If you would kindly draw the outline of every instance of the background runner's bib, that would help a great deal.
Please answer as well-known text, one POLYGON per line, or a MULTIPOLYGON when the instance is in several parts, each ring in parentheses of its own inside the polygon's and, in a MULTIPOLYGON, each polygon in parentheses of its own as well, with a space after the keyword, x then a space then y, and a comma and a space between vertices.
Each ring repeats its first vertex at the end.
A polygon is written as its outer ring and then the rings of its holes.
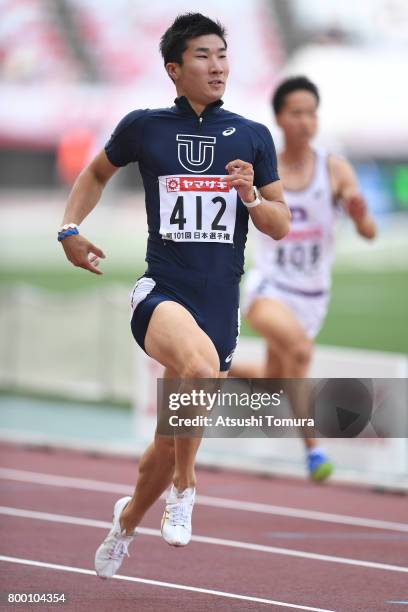
POLYGON ((324 233, 319 225, 313 225, 312 223, 300 230, 295 230, 290 233, 290 237, 277 246, 275 255, 272 263, 280 269, 283 275, 288 275, 288 279, 294 279, 298 282, 299 278, 314 278, 317 274, 320 278, 322 259, 324 255, 324 233))
POLYGON ((225 176, 203 175, 186 175, 179 175, 159 176, 160 218, 160 234, 164 239, 179 242, 200 242, 233 243, 236 219, 237 199, 237 193, 235 189, 229 187, 228 183, 224 180, 225 176))

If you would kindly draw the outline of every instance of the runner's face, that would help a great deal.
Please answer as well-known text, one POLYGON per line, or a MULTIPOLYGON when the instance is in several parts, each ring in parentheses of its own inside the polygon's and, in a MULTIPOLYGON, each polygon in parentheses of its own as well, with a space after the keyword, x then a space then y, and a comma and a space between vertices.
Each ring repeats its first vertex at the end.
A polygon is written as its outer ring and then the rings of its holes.
POLYGON ((212 34, 191 39, 188 43, 182 57, 183 61, 181 65, 177 64, 171 64, 174 68, 173 78, 177 88, 178 95, 184 95, 191 101, 206 105, 219 99, 223 96, 229 71, 225 45, 219 36, 212 34))
POLYGON ((299 90, 285 96, 284 105, 276 117, 277 123, 284 133, 286 141, 302 144, 307 144, 316 134, 318 125, 317 114, 317 102, 316 98, 311 92, 303 90, 299 90))

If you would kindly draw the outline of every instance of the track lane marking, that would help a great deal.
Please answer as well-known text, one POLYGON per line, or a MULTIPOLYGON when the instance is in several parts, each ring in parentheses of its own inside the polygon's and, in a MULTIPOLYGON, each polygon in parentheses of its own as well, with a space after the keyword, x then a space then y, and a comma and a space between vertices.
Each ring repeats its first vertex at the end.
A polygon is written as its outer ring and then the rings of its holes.
MULTIPOLYGON (((288 556, 313 560, 336 563, 372 569, 408 573, 408 567, 354 559, 336 556, 270 546, 207 536, 193 535, 192 541, 213 545, 223 546, 245 550, 288 556)), ((111 529, 112 523, 104 521, 64 515, 34 511, 5 506, 0 506, 0 514, 14 517, 23 518, 83 526, 107 529, 111 529)), ((140 527, 138 530, 140 534, 157 537, 161 537, 161 533, 159 529, 144 528, 140 527)))
MULTIPOLYGON (((408 523, 402 523, 359 517, 273 505, 262 503, 241 501, 202 495, 197 495, 195 503, 213 507, 267 514, 325 522, 371 528, 404 532, 408 532, 408 523)), ((132 495, 134 488, 131 486, 90 479, 78 478, 26 471, 9 468, 0 468, 0 478, 10 480, 34 483, 43 485, 72 488, 90 491, 113 493, 123 495, 132 495)))
MULTIPOLYGON (((279 601, 237 594, 173 583, 122 575, 115 575, 112 579, 127 581, 168 588, 188 591, 227 598, 240 600, 271 605, 312 612, 336 612, 331 610, 300 605, 279 601)), ((26 559, 0 555, 0 561, 37 567, 95 576, 95 571, 88 569, 43 562, 26 559)))

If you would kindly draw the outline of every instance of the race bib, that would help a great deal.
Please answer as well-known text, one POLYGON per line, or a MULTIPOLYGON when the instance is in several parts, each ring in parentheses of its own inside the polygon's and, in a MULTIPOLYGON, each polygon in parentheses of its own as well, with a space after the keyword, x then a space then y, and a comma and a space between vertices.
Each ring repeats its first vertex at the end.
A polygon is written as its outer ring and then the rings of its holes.
POLYGON ((206 242, 233 243, 236 218, 237 192, 225 181, 223 176, 202 175, 198 176, 190 175, 159 176, 160 212, 160 233, 164 239, 179 242, 206 242))
POLYGON ((320 228, 314 228, 312 229, 292 231, 287 237, 278 244, 275 263, 280 269, 293 277, 299 274, 307 276, 315 275, 319 271, 321 264, 323 248, 322 239, 322 234, 320 228))

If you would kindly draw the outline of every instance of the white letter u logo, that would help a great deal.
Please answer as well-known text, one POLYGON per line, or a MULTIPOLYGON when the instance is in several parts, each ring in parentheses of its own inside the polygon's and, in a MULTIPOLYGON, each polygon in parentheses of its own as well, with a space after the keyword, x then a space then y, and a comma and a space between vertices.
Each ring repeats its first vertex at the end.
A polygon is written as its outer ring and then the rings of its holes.
POLYGON ((212 165, 214 157, 214 149, 216 141, 216 137, 196 135, 178 134, 176 138, 178 142, 178 158, 181 165, 187 170, 191 172, 202 173, 208 170, 212 165))

